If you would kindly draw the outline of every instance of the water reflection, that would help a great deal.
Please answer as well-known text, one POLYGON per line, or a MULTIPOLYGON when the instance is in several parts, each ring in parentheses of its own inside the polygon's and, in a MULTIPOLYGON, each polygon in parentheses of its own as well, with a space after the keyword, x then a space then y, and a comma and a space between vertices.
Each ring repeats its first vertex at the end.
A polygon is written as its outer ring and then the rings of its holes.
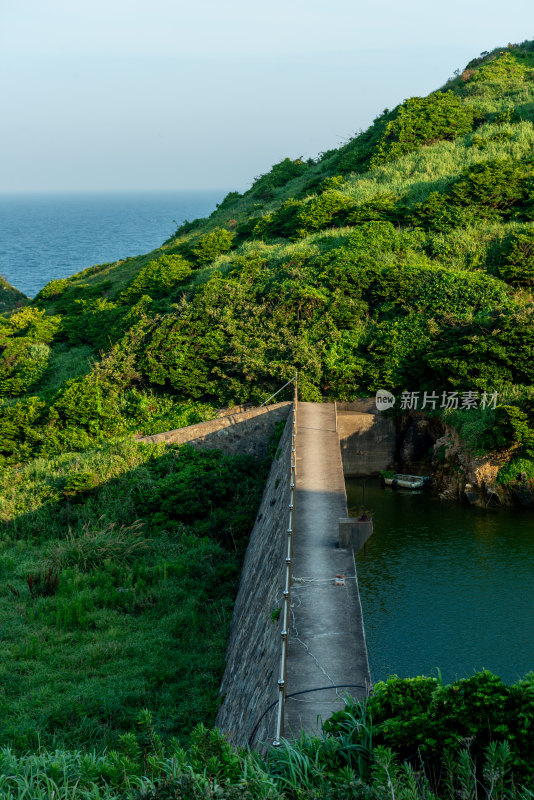
MULTIPOLYGON (((383 489, 377 479, 365 479, 365 506, 373 513, 374 532, 365 550, 356 557, 372 677, 375 682, 395 673, 402 677, 435 673, 438 666, 446 682, 471 674, 474 670, 488 668, 510 683, 534 668, 534 513, 520 509, 478 509, 454 503, 442 503, 426 493, 413 493, 383 489)), ((358 513, 362 505, 362 480, 347 480, 347 492, 350 514, 358 513)))

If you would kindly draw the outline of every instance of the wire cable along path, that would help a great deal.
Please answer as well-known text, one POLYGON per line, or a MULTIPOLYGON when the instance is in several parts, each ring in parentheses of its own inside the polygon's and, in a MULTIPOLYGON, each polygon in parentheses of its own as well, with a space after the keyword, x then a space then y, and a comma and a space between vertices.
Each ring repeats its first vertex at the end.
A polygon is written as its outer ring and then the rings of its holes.
POLYGON ((370 674, 353 550, 339 546, 339 525, 348 515, 335 404, 298 402, 298 375, 284 386, 294 382, 294 399, 292 413, 292 436, 285 581, 283 593, 280 667, 278 675, 278 700, 276 704, 276 731, 273 744, 278 745, 282 737, 297 737, 302 729, 311 734, 335 711, 342 707, 349 686, 352 695, 362 699, 370 689, 370 674))

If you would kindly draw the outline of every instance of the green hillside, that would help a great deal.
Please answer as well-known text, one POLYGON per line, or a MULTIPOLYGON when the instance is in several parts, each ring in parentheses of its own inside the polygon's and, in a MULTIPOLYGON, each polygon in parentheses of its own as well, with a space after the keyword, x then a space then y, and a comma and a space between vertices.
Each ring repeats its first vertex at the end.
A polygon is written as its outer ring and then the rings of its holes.
POLYGON ((22 293, 12 286, 4 277, 0 276, 0 313, 4 313, 9 312, 24 305, 28 302, 28 298, 22 293))
POLYGON ((86 448, 133 430, 148 434, 206 417, 215 406, 259 400, 298 370, 304 399, 351 399, 383 388, 395 391, 499 392, 500 408, 493 414, 478 414, 476 437, 481 449, 509 448, 522 464, 531 458, 533 346, 532 287, 534 280, 533 96, 534 50, 529 42, 477 58, 459 75, 427 98, 412 98, 378 117, 370 128, 340 148, 307 162, 285 159, 255 181, 245 194, 230 193, 209 218, 184 223, 161 248, 145 256, 87 269, 69 279, 51 281, 26 309, 1 322, 0 342, 4 349, 0 380, 4 463, 86 448))
MULTIPOLYGON (((367 721, 341 720, 320 743, 306 742, 265 764, 230 755, 212 734, 197 733, 188 755, 179 749, 197 722, 213 723, 227 631, 242 557, 268 465, 241 458, 136 444, 131 434, 151 434, 212 418, 219 407, 263 400, 298 371, 301 400, 349 400, 387 389, 395 393, 470 393, 478 400, 498 392, 498 406, 468 411, 435 409, 473 451, 500 456, 500 482, 534 481, 534 41, 484 54, 428 98, 409 98, 341 147, 308 160, 284 158, 243 193, 231 192, 208 218, 185 222, 158 250, 140 257, 88 268, 70 278, 52 281, 30 302, 2 283, 9 300, 0 305, 0 575, 0 609, 4 654, 0 667, 0 743, 21 754, 32 748, 123 748, 105 763, 67 755, 69 775, 83 775, 84 797, 120 797, 148 772, 161 783, 141 797, 391 798, 386 774, 394 779, 399 798, 432 797, 410 772, 360 740, 367 721), (306 764, 311 784, 300 794, 297 763, 306 764), (209 509, 197 505, 200 492, 211 491, 209 509), (117 787, 100 796, 92 783, 117 787), (173 762, 182 777, 170 779, 173 762), (215 794, 217 780, 227 794, 215 794)), ((424 742, 435 786, 446 773, 446 756, 431 743, 443 734, 456 749, 448 768, 452 784, 469 798, 469 762, 451 731, 467 713, 462 706, 444 734, 431 728, 433 702, 451 702, 457 690, 402 684, 414 703, 398 703, 388 687, 376 713, 397 718, 395 731, 376 741, 411 759, 404 736, 411 712, 429 735, 424 742)), ((532 777, 525 761, 532 715, 522 727, 501 729, 500 742, 513 730, 513 754, 478 752, 478 758, 514 766, 521 781, 532 777)), ((530 708, 532 682, 506 690, 482 684, 459 694, 486 703, 498 695, 503 709, 530 708)), ((478 735, 479 716, 476 722, 461 731, 463 739, 478 735)), ((9 755, 9 770, 24 772, 24 763, 9 755)), ((45 757, 38 769, 53 771, 45 757)))

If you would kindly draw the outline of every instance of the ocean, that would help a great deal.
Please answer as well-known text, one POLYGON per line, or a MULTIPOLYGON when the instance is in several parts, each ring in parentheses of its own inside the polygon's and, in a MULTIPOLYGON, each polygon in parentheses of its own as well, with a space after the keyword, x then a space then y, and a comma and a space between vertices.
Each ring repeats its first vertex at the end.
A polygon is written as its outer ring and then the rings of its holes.
POLYGON ((0 195, 0 274, 19 290, 32 298, 49 280, 67 277, 86 267, 148 252, 160 246, 185 219, 191 220, 209 215, 226 194, 227 190, 205 191, 128 192, 114 193, 67 193, 0 195))

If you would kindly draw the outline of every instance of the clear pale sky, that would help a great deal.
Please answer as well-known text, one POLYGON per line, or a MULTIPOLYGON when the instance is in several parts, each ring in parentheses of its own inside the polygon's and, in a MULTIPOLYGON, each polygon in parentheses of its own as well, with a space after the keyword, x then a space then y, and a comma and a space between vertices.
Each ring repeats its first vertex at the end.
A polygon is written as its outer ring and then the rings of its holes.
POLYGON ((386 107, 392 108, 408 96, 423 95, 437 88, 481 51, 534 37, 534 5, 531 0, 450 0, 439 4, 430 0, 387 0, 371 3, 358 0, 83 0, 0 0, 0 73, 2 81, 0 139, 0 191, 22 191, 244 188, 283 157, 311 157, 338 145, 371 122, 386 107))

